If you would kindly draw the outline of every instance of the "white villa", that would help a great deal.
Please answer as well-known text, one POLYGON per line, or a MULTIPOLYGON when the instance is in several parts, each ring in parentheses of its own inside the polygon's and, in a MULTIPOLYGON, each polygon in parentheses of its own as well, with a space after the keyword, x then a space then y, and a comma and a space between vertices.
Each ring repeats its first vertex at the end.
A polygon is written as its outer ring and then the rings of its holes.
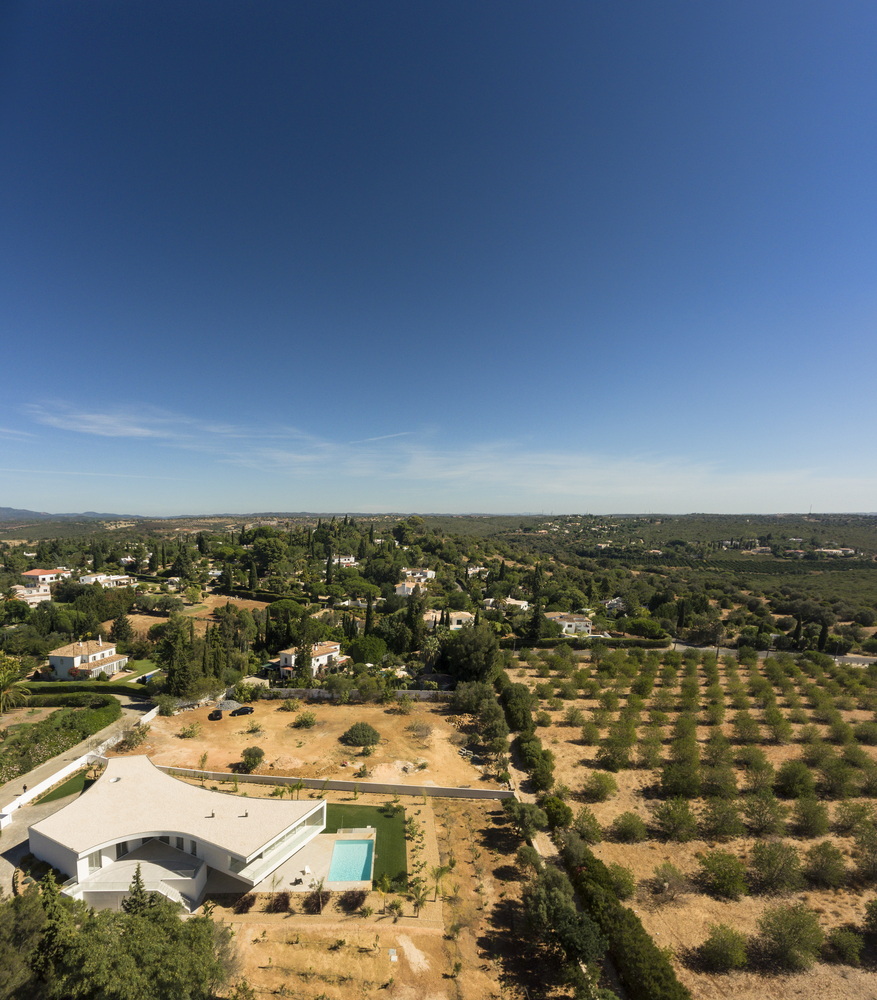
POLYGON ((133 586, 135 582, 132 577, 125 575, 112 575, 100 573, 86 575, 79 577, 79 584, 88 585, 99 583, 104 589, 133 586))
POLYGON ((78 641, 56 649, 49 653, 49 665, 61 680, 83 679, 95 679, 102 673, 110 676, 127 666, 129 656, 117 653, 115 643, 103 643, 101 636, 97 640, 78 641))
POLYGON ((213 872, 232 880, 241 892, 249 891, 326 828, 326 800, 287 801, 233 796, 193 786, 168 776, 144 756, 111 758, 103 774, 91 788, 62 809, 29 828, 30 852, 71 877, 62 887, 63 893, 97 908, 119 908, 139 865, 146 890, 159 892, 191 911, 199 906, 213 872))
POLYGON ((586 634, 590 635, 592 631, 592 620, 586 616, 560 612, 546 612, 545 617, 561 626, 564 635, 586 634))
MULTIPOLYGON (((311 670, 312 676, 316 677, 317 673, 338 661, 341 657, 340 644, 332 641, 314 644, 311 654, 311 670)), ((279 671, 281 677, 289 677, 295 672, 296 658, 299 653, 299 647, 293 647, 286 650, 282 650, 279 655, 279 671)))
POLYGON ((401 570, 402 575, 422 584, 436 577, 436 571, 424 568, 411 568, 403 567, 401 570))
POLYGON ((34 569, 25 571, 21 574, 27 586, 32 586, 39 584, 48 584, 72 577, 72 571, 62 568, 57 568, 52 570, 40 569, 34 569))
POLYGON ((333 558, 333 564, 337 565, 344 568, 356 567, 358 564, 355 557, 352 555, 340 555, 333 558))
MULTIPOLYGON (((448 626, 450 630, 459 630, 466 626, 474 624, 475 617, 472 613, 465 611, 449 611, 449 624, 448 626)), ((428 625, 434 626, 441 623, 443 612, 442 610, 431 610, 424 613, 423 618, 428 625)))
POLYGON ((23 602, 32 608, 41 603, 52 600, 51 589, 49 584, 39 584, 35 586, 29 586, 15 585, 11 588, 14 594, 16 600, 23 602))

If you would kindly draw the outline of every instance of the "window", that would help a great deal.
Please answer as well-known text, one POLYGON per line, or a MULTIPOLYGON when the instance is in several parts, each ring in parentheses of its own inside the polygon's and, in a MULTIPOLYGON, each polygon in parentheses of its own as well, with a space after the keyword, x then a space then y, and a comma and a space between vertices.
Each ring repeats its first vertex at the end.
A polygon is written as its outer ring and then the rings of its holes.
POLYGON ((170 840, 169 836, 161 836, 158 838, 160 842, 165 844, 168 845, 170 844, 170 840))
POLYGON ((102 866, 102 854, 100 850, 91 853, 88 857, 88 867, 89 873, 99 870, 102 866))
POLYGON ((181 851, 184 851, 184 838, 179 836, 175 838, 175 848, 181 851))
POLYGON ((190 839, 190 854, 197 857, 197 846, 196 841, 190 839))
POLYGON ((129 847, 127 841, 123 841, 116 844, 116 858, 117 860, 129 853, 129 847))

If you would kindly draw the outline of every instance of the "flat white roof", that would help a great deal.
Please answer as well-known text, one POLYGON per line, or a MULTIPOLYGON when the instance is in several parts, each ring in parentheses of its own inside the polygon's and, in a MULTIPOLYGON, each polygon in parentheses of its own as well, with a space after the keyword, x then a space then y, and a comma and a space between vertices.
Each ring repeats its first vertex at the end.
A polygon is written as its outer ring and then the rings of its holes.
POLYGON ((81 855, 102 845, 137 837, 177 834, 212 844, 240 857, 249 858, 304 817, 319 808, 322 800, 292 801, 244 797, 203 789, 171 777, 156 767, 145 755, 110 759, 103 774, 92 787, 64 808, 34 825, 32 829, 81 855))

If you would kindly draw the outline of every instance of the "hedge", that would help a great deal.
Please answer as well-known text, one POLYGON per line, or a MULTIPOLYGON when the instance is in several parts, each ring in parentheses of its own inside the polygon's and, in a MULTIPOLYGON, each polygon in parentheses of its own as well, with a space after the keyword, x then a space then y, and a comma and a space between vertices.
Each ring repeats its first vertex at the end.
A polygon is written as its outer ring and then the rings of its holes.
POLYGON ((505 636, 498 641, 502 649, 530 648, 543 649, 559 647, 565 645, 577 650, 588 650, 596 643, 608 648, 630 648, 665 649, 671 645, 672 639, 668 637, 658 639, 636 638, 607 638, 600 636, 569 638, 559 637, 534 640, 523 640, 517 637, 505 636))
POLYGON ((136 683, 97 681, 49 681, 45 682, 28 682, 23 687, 32 695, 79 693, 100 694, 119 694, 134 697, 149 698, 140 685, 139 689, 136 683))
POLYGON ((64 706, 47 718, 32 724, 25 723, 14 729, 3 744, 0 753, 0 784, 10 781, 104 729, 121 717, 121 707, 117 699, 109 695, 59 692, 55 695, 37 696, 33 702, 34 706, 51 704, 64 706))
POLYGON ((586 848, 582 847, 587 863, 571 871, 571 879, 588 914, 598 924, 609 943, 609 952, 621 980, 631 1000, 691 1000, 691 993, 678 980, 668 957, 654 942, 635 913, 620 903, 614 894, 612 877, 606 866, 586 848))

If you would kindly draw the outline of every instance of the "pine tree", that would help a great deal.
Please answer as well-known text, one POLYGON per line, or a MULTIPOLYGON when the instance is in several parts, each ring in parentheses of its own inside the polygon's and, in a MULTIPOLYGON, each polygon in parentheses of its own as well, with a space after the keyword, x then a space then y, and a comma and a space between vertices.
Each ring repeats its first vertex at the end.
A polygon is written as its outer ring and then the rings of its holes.
POLYGON ((130 621, 124 613, 121 613, 114 621, 110 631, 110 638, 116 643, 129 641, 132 637, 133 631, 130 621))
POLYGON ((142 877, 140 864, 138 862, 127 896, 121 901, 121 907, 124 912, 131 915, 143 914, 155 905, 155 894, 146 890, 142 877))
POLYGON ((370 593, 367 597, 367 602, 365 620, 363 633, 366 637, 371 634, 373 626, 373 598, 370 593))

